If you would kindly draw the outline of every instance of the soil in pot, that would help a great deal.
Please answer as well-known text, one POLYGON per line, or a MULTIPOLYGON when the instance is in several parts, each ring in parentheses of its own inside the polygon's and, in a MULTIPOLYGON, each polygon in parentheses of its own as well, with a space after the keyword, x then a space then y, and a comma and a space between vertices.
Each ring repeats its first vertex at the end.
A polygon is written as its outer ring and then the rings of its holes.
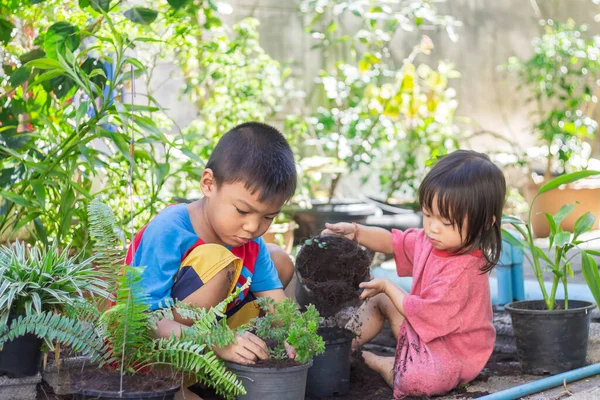
POLYGON ((123 377, 123 386, 124 392, 121 397, 119 394, 120 376, 118 373, 101 370, 94 370, 75 376, 73 386, 79 390, 75 396, 76 400, 91 399, 109 400, 118 399, 170 400, 180 388, 181 378, 171 374, 162 374, 158 373, 150 375, 140 374, 123 377))
POLYGON ((354 241, 341 236, 326 235, 311 238, 305 242, 298 254, 296 261, 296 268, 299 275, 298 289, 309 289, 307 301, 315 305, 321 316, 327 317, 333 316, 343 308, 359 302, 358 298, 360 293, 358 285, 369 278, 369 269, 374 253, 365 249, 354 241))
POLYGON ((570 300, 568 309, 565 309, 564 300, 557 301, 557 310, 547 311, 544 300, 528 300, 511 303, 505 306, 511 317, 517 348, 517 352, 523 373, 539 375, 560 373, 584 366, 586 361, 587 349, 591 312, 596 306, 591 302, 570 300))

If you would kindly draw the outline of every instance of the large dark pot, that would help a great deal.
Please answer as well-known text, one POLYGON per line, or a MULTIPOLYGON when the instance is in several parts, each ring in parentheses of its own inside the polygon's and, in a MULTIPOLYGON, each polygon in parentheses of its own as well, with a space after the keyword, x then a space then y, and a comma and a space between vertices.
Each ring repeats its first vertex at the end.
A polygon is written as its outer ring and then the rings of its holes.
POLYGON ((247 394, 236 397, 237 399, 250 400, 305 400, 305 394, 307 375, 308 369, 314 364, 310 361, 301 365, 283 368, 262 368, 231 363, 226 363, 231 371, 235 373, 245 387, 247 394))
POLYGON ((104 391, 78 388, 75 395, 75 400, 118 400, 122 399, 149 400, 172 400, 175 398, 175 394, 180 390, 180 386, 169 388, 161 391, 151 392, 126 392, 121 394, 117 391, 104 391))
POLYGON ((365 223, 367 218, 372 215, 381 214, 381 210, 373 203, 347 199, 345 200, 334 200, 330 203, 321 202, 314 200, 310 209, 294 206, 286 207, 286 212, 292 215, 295 221, 299 226, 295 233, 295 242, 298 243, 303 239, 317 235, 325 228, 325 223, 350 222, 365 223))
MULTIPOLYGON (((41 347, 44 340, 33 334, 26 334, 5 343, 0 353, 0 375, 5 375, 11 378, 18 378, 36 375, 40 369, 41 355, 41 347)), ((8 320, 8 325, 19 316, 15 314, 10 314, 8 320)))
POLYGON ((330 397, 336 395, 342 395, 348 392, 350 388, 350 365, 351 345, 354 334, 350 330, 334 327, 320 328, 318 332, 322 337, 325 342, 325 353, 314 356, 313 365, 308 371, 306 390, 306 396, 310 398, 319 398, 330 397))
POLYGON ((545 308, 544 300, 525 300, 511 303, 505 306, 511 317, 517 349, 517 353, 523 373, 539 375, 550 374, 556 374, 585 366, 586 361, 589 327, 591 316, 591 312, 596 306, 592 302, 569 300, 569 310, 564 309, 564 300, 556 301, 560 309, 550 311, 545 308))

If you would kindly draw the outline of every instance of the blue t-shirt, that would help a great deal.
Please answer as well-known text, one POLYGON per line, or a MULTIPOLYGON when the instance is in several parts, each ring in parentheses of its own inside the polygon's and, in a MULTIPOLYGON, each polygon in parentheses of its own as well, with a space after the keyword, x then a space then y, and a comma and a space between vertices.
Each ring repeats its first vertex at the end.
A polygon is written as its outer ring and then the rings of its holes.
MULTIPOLYGON (((202 239, 197 236, 193 228, 186 204, 178 204, 167 207, 156 216, 135 236, 134 240, 127 253, 126 264, 132 266, 145 266, 141 282, 149 298, 149 305, 152 310, 158 309, 167 299, 171 298, 171 290, 182 261, 196 247, 205 243, 202 239), (135 247, 135 258, 132 263, 132 254, 135 247)), ((243 265, 242 271, 238 280, 237 287, 242 286, 248 278, 252 279, 249 291, 258 292, 283 288, 264 240, 260 237, 241 246, 232 248, 228 247, 232 253, 242 259, 243 265)), ((241 302, 247 294, 247 289, 235 302, 241 302)))

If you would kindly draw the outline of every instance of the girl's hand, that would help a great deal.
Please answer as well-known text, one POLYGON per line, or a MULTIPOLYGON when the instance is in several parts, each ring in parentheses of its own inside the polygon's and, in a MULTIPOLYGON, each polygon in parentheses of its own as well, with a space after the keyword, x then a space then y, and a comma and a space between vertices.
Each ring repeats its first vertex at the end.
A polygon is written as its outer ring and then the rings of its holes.
POLYGON ((341 222, 335 224, 325 223, 326 229, 321 232, 322 235, 328 235, 326 234, 335 235, 340 235, 344 236, 352 241, 354 239, 355 231, 355 227, 352 223, 341 222))
POLYGON ((360 299, 362 300, 373 297, 380 293, 386 293, 387 286, 390 284, 389 280, 382 278, 377 278, 373 279, 372 276, 370 282, 363 282, 359 284, 359 288, 363 289, 363 291, 360 295, 360 299))

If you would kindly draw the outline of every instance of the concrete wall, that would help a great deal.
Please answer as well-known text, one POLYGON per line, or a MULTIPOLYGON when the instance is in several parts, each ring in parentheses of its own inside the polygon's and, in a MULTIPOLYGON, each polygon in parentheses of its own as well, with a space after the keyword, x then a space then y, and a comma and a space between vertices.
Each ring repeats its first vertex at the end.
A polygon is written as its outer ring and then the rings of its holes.
MULTIPOLYGON (((482 0, 450 0, 438 5, 441 12, 453 16, 464 24, 458 29, 459 37, 457 43, 450 41, 445 31, 426 32, 434 40, 435 48, 430 56, 420 56, 419 61, 435 65, 440 58, 454 62, 462 78, 452 81, 458 93, 459 114, 474 119, 486 129, 501 133, 527 146, 532 143, 527 116, 522 100, 525 96, 516 92, 513 78, 497 70, 498 66, 506 62, 510 56, 528 57, 531 53, 530 40, 544 31, 539 24, 540 18, 565 21, 571 16, 577 23, 589 23, 592 32, 600 32, 600 23, 594 22, 593 16, 600 12, 600 7, 593 4, 591 0, 504 0, 498 1, 482 0)), ((303 22, 294 0, 232 0, 233 14, 228 18, 231 22, 252 15, 261 21, 261 44, 271 56, 283 62, 289 62, 308 90, 323 62, 319 50, 310 50, 311 40, 303 30, 303 22)), ((399 61, 407 55, 417 40, 414 34, 401 32, 395 36, 393 48, 394 57, 399 61)), ((481 147, 491 142, 487 139, 480 142, 481 147)))
MULTIPOLYGON (((525 93, 516 91, 514 77, 498 70, 498 66, 505 63, 510 56, 528 57, 531 53, 531 40, 544 31, 538 20, 551 18, 564 22, 570 17, 579 23, 589 23, 591 32, 600 33, 600 23, 594 21, 594 16, 600 12, 600 8, 590 0, 450 0, 438 4, 440 11, 462 21, 463 26, 458 28, 459 40, 453 43, 444 30, 426 32, 433 40, 435 47, 430 56, 419 56, 416 62, 425 62, 433 66, 441 59, 452 61, 462 77, 451 82, 456 89, 459 102, 458 114, 470 118, 480 125, 482 129, 496 132, 516 142, 524 149, 533 144, 536 138, 530 133, 531 122, 527 118, 528 110, 523 100, 527 97, 525 93)), ((311 50, 312 40, 303 28, 305 24, 303 15, 298 12, 296 0, 230 0, 234 12, 223 19, 229 24, 251 15, 260 21, 261 45, 272 57, 292 67, 294 73, 302 88, 309 92, 315 77, 323 65, 323 58, 319 50, 311 50)), ((165 64, 159 67, 154 76, 153 85, 171 75, 169 85, 163 85, 155 95, 169 109, 169 113, 182 128, 195 118, 195 108, 181 98, 177 89, 181 83, 172 65, 165 64)), ((392 49, 395 59, 399 64, 418 40, 417 34, 400 32, 394 38, 392 49)), ((485 136, 472 142, 473 147, 482 151, 499 148, 499 142, 485 136)), ((357 187, 353 182, 342 184, 342 188, 357 187)), ((362 189, 373 192, 377 185, 362 189)))

